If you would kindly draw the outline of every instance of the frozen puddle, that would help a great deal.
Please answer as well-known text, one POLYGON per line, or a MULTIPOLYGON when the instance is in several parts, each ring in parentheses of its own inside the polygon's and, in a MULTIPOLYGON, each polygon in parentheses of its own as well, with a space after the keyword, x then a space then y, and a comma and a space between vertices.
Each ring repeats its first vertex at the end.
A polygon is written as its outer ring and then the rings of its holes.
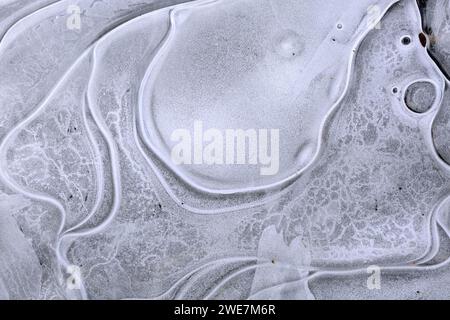
POLYGON ((414 1, 410 0, 295 1, 245 0, 162 0, 58 1, 0 0, 0 207, 0 273, 12 276, 0 276, 0 298, 75 299, 308 299, 433 298, 448 297, 449 258, 450 130, 449 56, 450 5, 447 0, 414 1))
MULTIPOLYGON (((353 1, 332 4, 319 1, 304 1, 301 5, 294 1, 280 3, 272 1, 210 1, 174 9, 168 33, 146 72, 140 88, 140 116, 142 137, 147 146, 191 186, 212 193, 235 193, 258 190, 282 185, 293 180, 310 164, 318 150, 320 133, 325 119, 344 91, 354 49, 371 26, 368 13, 369 1, 353 1), (238 159, 239 144, 245 139, 247 153, 244 159, 238 159), (313 16, 319 9, 321 13, 319 17, 313 16), (173 160, 180 153, 178 162, 173 160), (190 146, 198 144, 197 150, 190 146)), ((384 11, 389 1, 380 1, 380 9, 384 11)))

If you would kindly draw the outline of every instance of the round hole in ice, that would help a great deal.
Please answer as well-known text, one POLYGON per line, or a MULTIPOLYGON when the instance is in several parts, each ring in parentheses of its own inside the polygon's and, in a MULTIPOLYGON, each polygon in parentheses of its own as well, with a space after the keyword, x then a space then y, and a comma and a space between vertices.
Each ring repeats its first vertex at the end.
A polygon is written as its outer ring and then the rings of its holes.
POLYGON ((411 42, 412 41, 410 36, 403 36, 401 39, 401 43, 406 46, 407 44, 408 46, 411 42))
POLYGON ((409 85, 406 90, 405 94, 404 101, 408 109, 416 113, 422 113, 426 112, 431 109, 435 101, 437 95, 435 86, 431 83, 427 81, 418 81, 409 85))

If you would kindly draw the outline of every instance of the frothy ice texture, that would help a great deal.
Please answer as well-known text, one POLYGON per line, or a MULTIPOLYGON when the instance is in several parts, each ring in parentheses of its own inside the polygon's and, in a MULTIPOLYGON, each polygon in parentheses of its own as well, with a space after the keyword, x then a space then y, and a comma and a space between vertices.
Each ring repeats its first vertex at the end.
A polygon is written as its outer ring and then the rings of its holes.
POLYGON ((303 299, 440 298, 449 296, 450 220, 448 215, 450 188, 450 95, 448 87, 450 64, 450 5, 448 0, 348 0, 251 0, 122 0, 48 1, 8 0, 0 3, 0 213, 0 299, 100 299, 145 298, 168 299, 303 299), (370 284, 378 269, 377 290, 370 284))

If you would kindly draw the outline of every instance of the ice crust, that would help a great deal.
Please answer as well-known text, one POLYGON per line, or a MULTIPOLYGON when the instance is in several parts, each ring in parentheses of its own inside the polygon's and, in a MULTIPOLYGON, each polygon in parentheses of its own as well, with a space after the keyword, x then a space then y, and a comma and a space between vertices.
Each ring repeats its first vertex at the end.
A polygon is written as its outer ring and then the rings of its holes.
POLYGON ((450 4, 448 0, 280 0, 106 0, 52 1, 0 0, 0 241, 0 299, 426 299, 449 298, 450 220, 450 90, 450 4), (170 137, 180 128, 195 136, 195 123, 201 122, 204 130, 279 130, 279 169, 275 174, 262 175, 259 167, 247 162, 239 165, 174 164, 171 152, 177 143, 170 137), (381 290, 370 290, 367 280, 374 266, 380 270, 381 290), (79 19, 79 29, 68 26, 71 18, 79 19))

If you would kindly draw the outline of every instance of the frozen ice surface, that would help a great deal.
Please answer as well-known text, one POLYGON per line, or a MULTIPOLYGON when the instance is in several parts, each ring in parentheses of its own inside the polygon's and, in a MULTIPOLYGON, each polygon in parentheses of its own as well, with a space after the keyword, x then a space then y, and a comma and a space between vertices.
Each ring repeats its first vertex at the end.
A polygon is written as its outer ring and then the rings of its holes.
POLYGON ((102 0, 54 1, 0 0, 0 299, 427 299, 450 298, 450 82, 450 0, 184 0, 102 0))

